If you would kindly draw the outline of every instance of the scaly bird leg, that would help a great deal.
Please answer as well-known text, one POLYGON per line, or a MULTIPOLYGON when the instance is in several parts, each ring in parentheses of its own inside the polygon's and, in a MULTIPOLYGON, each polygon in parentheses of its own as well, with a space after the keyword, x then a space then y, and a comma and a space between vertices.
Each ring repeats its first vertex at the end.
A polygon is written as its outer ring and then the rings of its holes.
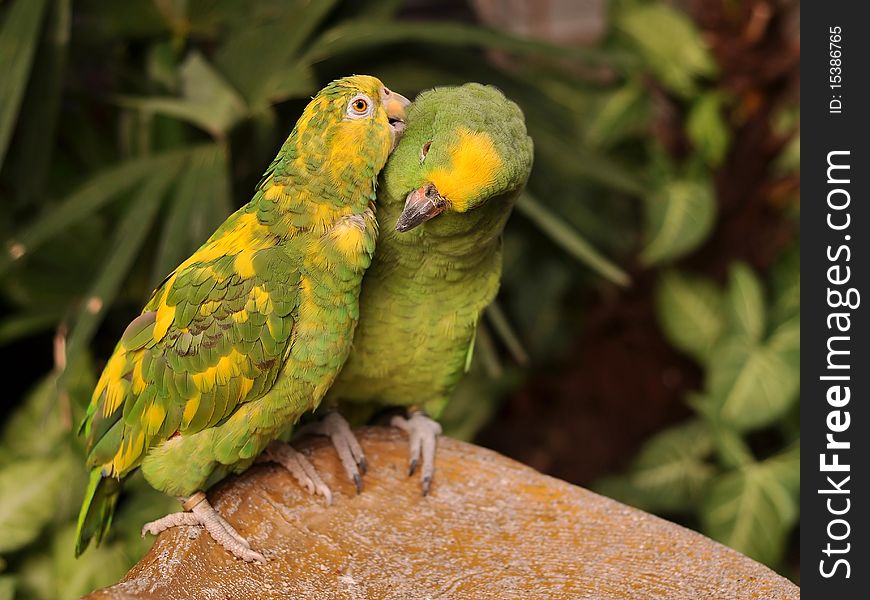
POLYGON ((401 429, 409 434, 409 452, 410 456, 409 471, 409 476, 413 475, 422 457, 422 467, 421 471, 423 495, 428 495, 434 474, 434 460, 437 442, 437 436, 441 434, 442 428, 438 423, 420 411, 412 411, 409 417, 395 416, 391 419, 391 425, 401 429))
POLYGON ((311 494, 317 494, 323 496, 328 506, 332 503, 332 496, 331 491, 321 479, 315 468, 305 456, 286 443, 278 441, 272 441, 255 461, 257 462, 273 462, 280 465, 290 472, 300 485, 311 494))
POLYGON ((362 480, 361 476, 365 474, 367 469, 367 462, 362 449, 346 420, 337 412, 331 411, 322 420, 308 424, 299 429, 298 435, 315 434, 328 436, 338 454, 348 478, 354 482, 358 494, 362 491, 362 480))
POLYGON ((215 541, 236 557, 249 562, 256 562, 265 563, 267 559, 263 555, 251 549, 249 543, 211 506, 203 492, 198 492, 189 498, 182 500, 185 511, 170 514, 144 525, 142 531, 143 536, 149 533, 156 535, 163 531, 172 527, 202 525, 215 541))

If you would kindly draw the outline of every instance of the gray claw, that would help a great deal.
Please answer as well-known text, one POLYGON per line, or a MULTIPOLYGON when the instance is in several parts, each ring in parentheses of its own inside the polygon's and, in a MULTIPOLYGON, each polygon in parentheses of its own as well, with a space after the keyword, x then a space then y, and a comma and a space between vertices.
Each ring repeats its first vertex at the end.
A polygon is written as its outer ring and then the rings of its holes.
POLYGON ((353 481, 359 494, 362 489, 361 475, 367 471, 367 463, 361 447, 346 420, 337 412, 332 411, 320 421, 308 424, 301 428, 297 433, 301 435, 309 433, 328 436, 337 453, 348 478, 353 481))
POLYGON ((192 507, 190 512, 182 512, 169 514, 158 520, 145 524, 142 530, 142 534, 150 533, 155 535, 170 527, 198 525, 202 525, 215 541, 236 557, 248 562, 266 563, 266 559, 263 555, 251 549, 249 542, 234 529, 210 504, 207 500, 203 499, 199 503, 192 507))
POLYGON ((287 470, 307 492, 313 495, 321 495, 329 506, 332 502, 332 492, 322 480, 314 467, 305 456, 286 443, 277 441, 272 441, 257 459, 257 462, 275 462, 287 470))
POLYGON ((421 466, 421 478, 424 497, 429 494, 434 473, 434 461, 437 443, 437 436, 441 434, 441 426, 422 412, 414 412, 407 418, 394 416, 391 421, 392 425, 405 431, 409 437, 409 477, 416 472, 418 466, 421 466))

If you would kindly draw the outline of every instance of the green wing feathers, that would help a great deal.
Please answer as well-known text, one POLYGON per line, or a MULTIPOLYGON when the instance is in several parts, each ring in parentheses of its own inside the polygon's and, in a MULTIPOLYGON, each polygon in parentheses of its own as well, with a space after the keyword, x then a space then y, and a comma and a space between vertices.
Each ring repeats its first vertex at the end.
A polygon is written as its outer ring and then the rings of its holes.
MULTIPOLYGON (((284 273, 284 278, 247 277, 232 271, 233 255, 202 263, 196 263, 171 276, 139 317, 130 324, 110 359, 95 390, 83 428, 87 443, 89 467, 101 466, 107 476, 121 477, 138 466, 147 448, 178 433, 187 435, 217 425, 242 403, 259 397, 273 385, 290 341, 299 273, 291 269, 269 269, 270 273, 284 273)), ((281 249, 267 249, 253 255, 254 268, 263 261, 281 260, 281 249)))
POLYGON ((289 346, 298 294, 299 272, 284 247, 265 247, 250 239, 239 239, 239 227, 220 230, 192 257, 171 274, 155 292, 142 314, 130 323, 103 371, 80 429, 86 438, 87 464, 92 468, 89 495, 81 510, 78 546, 84 549, 90 536, 101 535, 111 518, 118 480, 139 466, 149 448, 178 434, 192 434, 216 425, 228 417, 240 404, 258 398, 273 385, 289 346), (226 248, 228 236, 240 243, 238 252, 226 248), (114 496, 104 493, 112 488, 114 496))
POLYGON ((81 555, 93 538, 98 545, 110 527, 114 511, 120 492, 121 480, 103 477, 100 468, 95 468, 90 471, 90 477, 83 504, 78 520, 75 553, 76 557, 81 555))

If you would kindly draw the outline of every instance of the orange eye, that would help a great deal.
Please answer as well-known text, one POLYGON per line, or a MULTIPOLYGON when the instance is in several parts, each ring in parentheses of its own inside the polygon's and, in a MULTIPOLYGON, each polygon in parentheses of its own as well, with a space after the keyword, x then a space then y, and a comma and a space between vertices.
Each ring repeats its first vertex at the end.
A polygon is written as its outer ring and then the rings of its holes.
POLYGON ((363 119, 371 116, 374 106, 373 102, 367 95, 360 93, 351 98, 346 109, 346 116, 352 119, 363 119))
POLYGON ((422 163, 425 159, 430 149, 432 142, 430 141, 426 141, 428 142, 424 143, 421 149, 421 161, 422 163))

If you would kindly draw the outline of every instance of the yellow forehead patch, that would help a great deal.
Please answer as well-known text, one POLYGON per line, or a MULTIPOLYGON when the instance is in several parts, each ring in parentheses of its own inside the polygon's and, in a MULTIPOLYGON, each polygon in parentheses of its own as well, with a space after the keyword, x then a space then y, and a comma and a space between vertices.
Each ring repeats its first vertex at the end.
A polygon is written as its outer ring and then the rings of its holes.
POLYGON ((458 140, 449 150, 450 168, 441 167, 433 169, 429 174, 429 180, 438 190, 441 195, 448 199, 454 211, 463 213, 470 208, 469 201, 484 188, 494 183, 503 162, 490 137, 485 133, 477 133, 462 127, 458 132, 458 140))

